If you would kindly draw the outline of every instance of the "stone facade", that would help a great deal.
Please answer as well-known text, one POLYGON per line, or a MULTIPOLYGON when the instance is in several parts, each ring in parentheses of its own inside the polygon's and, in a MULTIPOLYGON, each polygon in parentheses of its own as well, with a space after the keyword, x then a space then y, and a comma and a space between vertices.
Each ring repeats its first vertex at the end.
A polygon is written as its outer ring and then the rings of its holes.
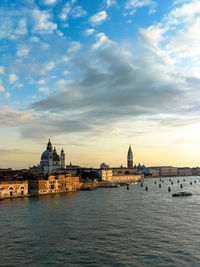
POLYGON ((28 181, 1 181, 0 184, 0 198, 9 198, 23 196, 27 196, 28 194, 28 181))
POLYGON ((178 176, 191 176, 192 174, 192 169, 188 167, 184 167, 186 168, 178 168, 178 176))
POLYGON ((102 180, 103 181, 110 181, 112 178, 112 170, 110 169, 100 169, 99 171, 98 169, 98 173, 102 180))
POLYGON ((56 175, 50 175, 47 180, 37 180, 29 181, 29 193, 33 195, 51 194, 56 193, 69 192, 78 191, 82 185, 83 184, 79 181, 79 177, 75 177, 70 174, 58 174, 56 175))
POLYGON ((143 175, 115 175, 114 177, 113 175, 109 181, 111 183, 126 183, 139 182, 143 181, 144 177, 143 175))

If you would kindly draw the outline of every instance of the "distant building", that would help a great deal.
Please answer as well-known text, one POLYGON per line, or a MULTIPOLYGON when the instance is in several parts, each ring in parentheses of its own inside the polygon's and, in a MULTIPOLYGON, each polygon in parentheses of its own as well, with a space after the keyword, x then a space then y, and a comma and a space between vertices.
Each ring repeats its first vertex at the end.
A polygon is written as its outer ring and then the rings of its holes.
POLYGON ((145 175, 146 174, 151 176, 149 177, 158 177, 160 173, 159 169, 149 168, 148 169, 147 167, 145 175))
POLYGON ((131 169, 132 167, 133 169, 133 155, 131 146, 130 144, 127 156, 127 168, 131 169))
MULTIPOLYGON (((142 180, 143 179, 143 175, 132 174, 126 173, 127 171, 127 168, 126 168, 122 170, 126 170, 126 171, 120 173, 118 172, 114 176, 113 171, 113 169, 99 169, 98 171, 100 178, 101 176, 102 182, 118 183, 136 182, 138 182, 142 180)), ((129 169, 132 170, 134 169, 129 169)))
POLYGON ((112 170, 110 169, 102 169, 98 170, 98 173, 102 181, 110 181, 112 178, 112 170))
POLYGON ((62 148, 60 156, 56 151, 56 148, 53 149, 53 148, 51 143, 49 139, 46 150, 42 153, 41 158, 40 164, 38 168, 39 173, 43 173, 44 175, 49 174, 59 169, 64 169, 65 167, 65 154, 63 149, 62 148))
POLYGON ((184 168, 179 168, 177 169, 179 177, 180 176, 191 176, 192 174, 192 169, 188 167, 182 167, 184 168))
POLYGON ((8 180, 9 181, 13 180, 17 180, 17 179, 22 177, 22 174, 28 171, 29 170, 24 169, 20 170, 14 170, 10 168, 6 169, 0 169, 0 180, 4 181, 8 180))
POLYGON ((120 167, 112 167, 111 170, 112 168, 113 175, 117 175, 130 174, 137 174, 137 170, 136 168, 132 168, 128 169, 130 168, 120 167))
POLYGON ((167 166, 157 166, 155 167, 149 167, 148 169, 154 170, 158 170, 158 176, 167 177, 173 176, 177 176, 178 174, 178 172, 177 167, 167 166))
POLYGON ((101 169, 109 169, 109 165, 105 164, 106 163, 101 163, 100 168, 101 169))
POLYGON ((67 173, 70 173, 75 176, 79 173, 78 172, 81 168, 81 167, 77 165, 73 165, 70 161, 70 165, 67 165, 65 171, 66 169, 67 173))
POLYGON ((15 197, 24 196, 28 195, 28 181, 1 181, 0 184, 0 198, 8 198, 15 197))
POLYGON ((109 181, 111 183, 130 183, 139 182, 143 181, 144 177, 142 174, 135 175, 131 175, 129 174, 127 175, 115 175, 115 176, 113 175, 109 181))
POLYGON ((75 177, 70 174, 57 174, 55 175, 50 175, 47 180, 31 180, 28 182, 29 188, 29 193, 32 194, 38 195, 45 194, 49 194, 66 192, 70 192, 80 190, 80 188, 82 185, 82 183, 80 183, 79 176, 75 177))

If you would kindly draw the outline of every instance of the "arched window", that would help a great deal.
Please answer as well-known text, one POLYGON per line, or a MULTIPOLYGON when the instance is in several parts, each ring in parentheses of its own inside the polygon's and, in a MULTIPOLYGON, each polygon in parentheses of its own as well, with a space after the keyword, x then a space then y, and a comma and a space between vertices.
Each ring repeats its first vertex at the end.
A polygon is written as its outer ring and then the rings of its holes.
POLYGON ((14 190, 13 187, 10 187, 9 190, 14 190))
POLYGON ((24 190, 24 187, 23 186, 19 189, 24 190))

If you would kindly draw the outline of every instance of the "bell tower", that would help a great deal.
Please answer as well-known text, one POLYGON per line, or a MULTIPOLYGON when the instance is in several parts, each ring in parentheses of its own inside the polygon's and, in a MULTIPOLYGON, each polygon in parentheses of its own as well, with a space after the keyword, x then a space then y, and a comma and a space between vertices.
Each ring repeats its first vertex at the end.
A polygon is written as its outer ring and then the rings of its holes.
POLYGON ((61 151, 61 168, 65 168, 65 154, 63 148, 61 151))
POLYGON ((127 159, 127 168, 131 169, 132 167, 133 169, 133 155, 131 145, 130 145, 128 150, 127 159))

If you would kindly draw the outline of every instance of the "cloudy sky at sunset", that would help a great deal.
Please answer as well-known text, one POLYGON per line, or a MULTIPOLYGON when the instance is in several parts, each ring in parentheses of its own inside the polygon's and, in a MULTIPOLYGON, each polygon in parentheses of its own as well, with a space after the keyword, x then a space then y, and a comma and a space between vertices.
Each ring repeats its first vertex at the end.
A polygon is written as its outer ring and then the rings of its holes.
POLYGON ((200 166, 200 0, 194 0, 55 0, 0 0, 0 151, 0 167, 20 168, 39 163, 41 154, 45 149, 49 137, 59 152, 63 146, 67 161, 84 166, 98 166, 102 161, 112 166, 125 165, 128 146, 132 144, 135 162, 147 165, 200 166))

